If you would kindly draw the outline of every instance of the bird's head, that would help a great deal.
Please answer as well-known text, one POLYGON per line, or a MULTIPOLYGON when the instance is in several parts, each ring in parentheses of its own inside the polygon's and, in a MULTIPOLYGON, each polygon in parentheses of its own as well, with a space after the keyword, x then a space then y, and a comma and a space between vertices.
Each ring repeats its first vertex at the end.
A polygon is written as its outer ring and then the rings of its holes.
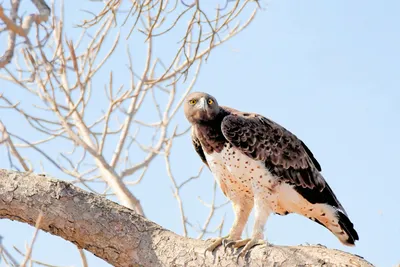
POLYGON ((220 108, 215 98, 207 93, 201 92, 193 92, 186 97, 184 105, 184 111, 185 115, 189 122, 193 124, 198 123, 203 123, 214 120, 217 116, 219 114, 220 108))

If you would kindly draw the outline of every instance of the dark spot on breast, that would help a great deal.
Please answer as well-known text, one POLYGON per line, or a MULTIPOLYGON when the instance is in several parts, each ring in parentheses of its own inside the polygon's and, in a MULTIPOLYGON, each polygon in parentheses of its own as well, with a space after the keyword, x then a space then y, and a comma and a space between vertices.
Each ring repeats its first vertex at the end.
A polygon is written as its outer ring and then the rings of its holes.
POLYGON ((248 113, 243 113, 243 116, 247 117, 251 115, 248 113))

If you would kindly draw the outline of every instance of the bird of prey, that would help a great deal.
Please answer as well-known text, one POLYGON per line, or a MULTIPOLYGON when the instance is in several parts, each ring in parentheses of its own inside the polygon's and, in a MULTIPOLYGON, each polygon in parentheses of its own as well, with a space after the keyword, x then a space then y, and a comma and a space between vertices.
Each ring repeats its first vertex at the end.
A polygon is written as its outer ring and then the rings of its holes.
POLYGON ((321 174, 321 167, 308 147, 292 133, 278 124, 258 114, 241 112, 232 108, 220 106, 215 98, 207 93, 195 92, 187 96, 184 105, 185 116, 192 126, 192 142, 196 151, 204 163, 211 171, 225 196, 231 200, 235 216, 234 222, 228 236, 214 239, 212 244, 205 251, 212 251, 221 244, 237 248, 244 247, 238 256, 245 256, 251 248, 257 245, 269 245, 264 239, 263 232, 264 226, 271 213, 286 215, 290 213, 296 213, 304 216, 322 225, 332 232, 344 245, 352 246, 359 237, 345 210, 321 174), (241 239, 242 232, 253 207, 255 211, 255 219, 251 238, 241 239))

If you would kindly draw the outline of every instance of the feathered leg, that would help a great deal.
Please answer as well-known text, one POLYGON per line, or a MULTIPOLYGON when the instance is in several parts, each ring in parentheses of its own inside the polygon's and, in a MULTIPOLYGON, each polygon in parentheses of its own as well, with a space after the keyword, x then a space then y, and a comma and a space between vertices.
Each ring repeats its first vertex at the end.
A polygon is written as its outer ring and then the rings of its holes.
POLYGON ((231 246, 235 248, 239 248, 244 246, 238 257, 242 257, 246 255, 252 247, 259 245, 267 245, 267 243, 264 239, 264 235, 263 233, 265 224, 271 212, 271 210, 267 203, 265 198, 255 195, 255 219, 251 238, 240 240, 232 241, 227 244, 227 246, 231 246))
POLYGON ((212 239, 213 243, 205 250, 212 252, 214 249, 222 244, 226 245, 230 241, 240 240, 245 225, 251 212, 253 205, 253 201, 245 198, 240 198, 242 199, 236 200, 237 199, 232 200, 235 215, 235 219, 230 231, 229 235, 222 237, 212 239))

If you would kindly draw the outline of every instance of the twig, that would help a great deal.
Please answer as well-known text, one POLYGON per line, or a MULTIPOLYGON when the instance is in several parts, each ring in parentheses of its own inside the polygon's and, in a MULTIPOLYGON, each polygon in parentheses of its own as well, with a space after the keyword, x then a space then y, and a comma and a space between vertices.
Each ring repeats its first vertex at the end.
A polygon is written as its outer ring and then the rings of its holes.
POLYGON ((0 139, 0 145, 2 142, 6 142, 10 149, 13 156, 16 157, 24 169, 25 171, 29 171, 30 169, 26 163, 25 162, 25 161, 16 149, 6 129, 4 125, 0 119, 0 132, 3 136, 1 141, 0 139))
POLYGON ((84 267, 88 267, 88 264, 84 250, 78 248, 79 253, 82 261, 82 266, 84 267))
POLYGON ((27 252, 23 261, 20 266, 23 267, 25 267, 29 260, 30 260, 33 248, 35 242, 40 228, 40 224, 42 220, 42 213, 40 213, 36 221, 35 230, 30 246, 28 248, 27 252))

